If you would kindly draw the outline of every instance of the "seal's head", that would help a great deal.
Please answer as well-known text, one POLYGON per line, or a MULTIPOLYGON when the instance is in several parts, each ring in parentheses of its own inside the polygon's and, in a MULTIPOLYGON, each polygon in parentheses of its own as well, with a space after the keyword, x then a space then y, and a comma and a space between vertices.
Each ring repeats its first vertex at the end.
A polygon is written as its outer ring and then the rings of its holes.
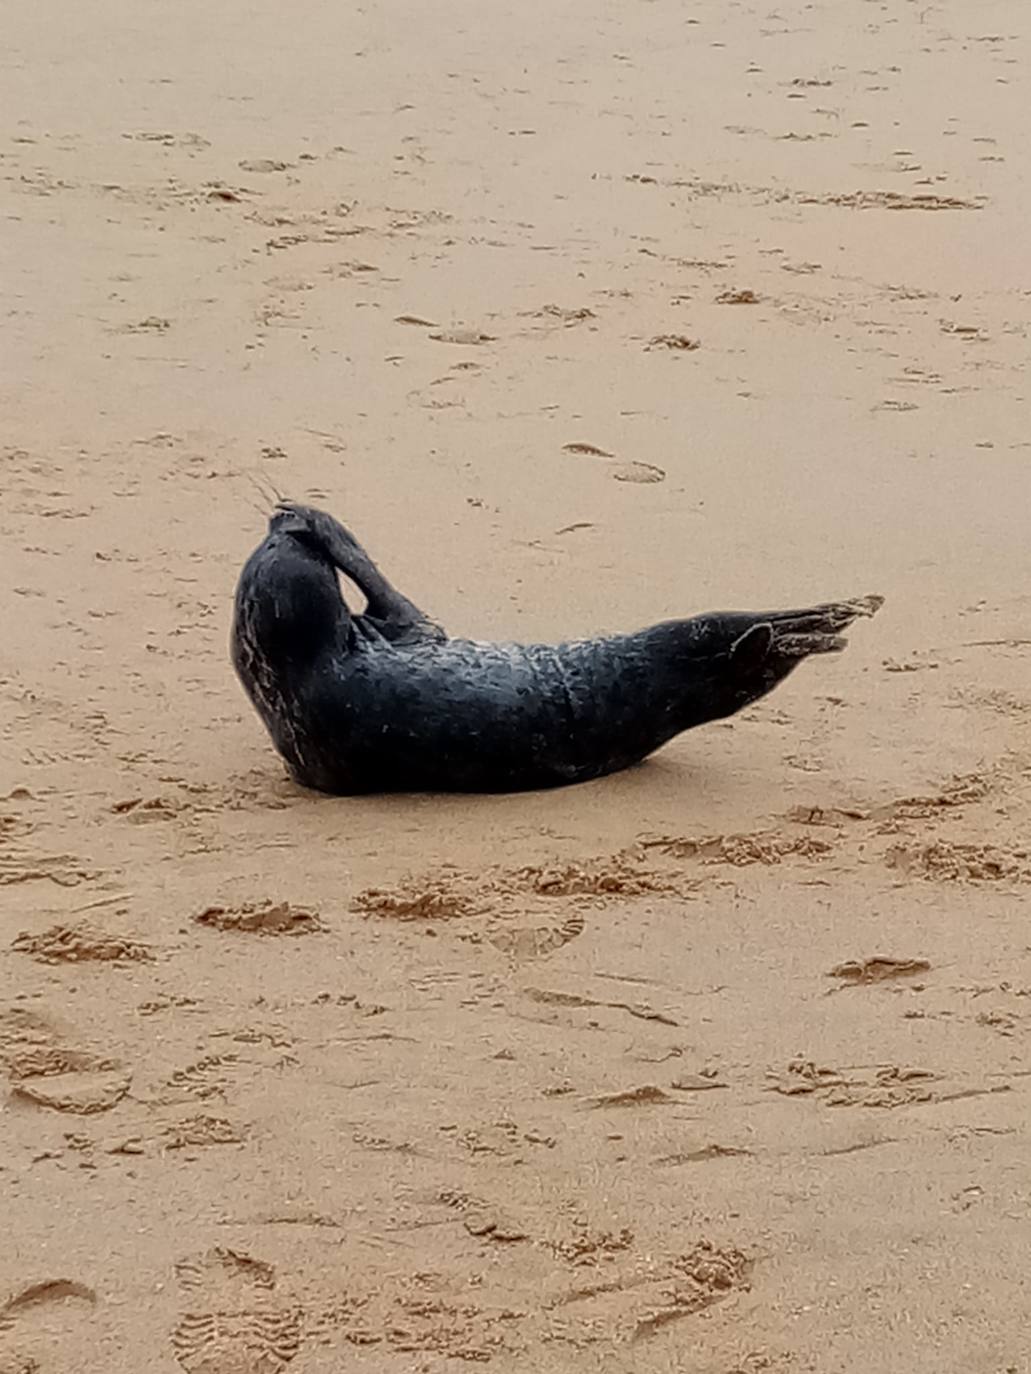
POLYGON ((281 507, 271 515, 267 537, 246 562, 238 585, 234 629, 234 659, 244 681, 258 673, 262 664, 280 677, 303 669, 321 655, 341 652, 349 641, 349 615, 342 598, 335 568, 319 531, 303 508, 281 507))
POLYGON ((331 562, 326 549, 324 541, 310 512, 306 508, 281 503, 270 517, 268 533, 270 538, 275 538, 276 543, 281 545, 292 539, 306 552, 328 563, 331 562))

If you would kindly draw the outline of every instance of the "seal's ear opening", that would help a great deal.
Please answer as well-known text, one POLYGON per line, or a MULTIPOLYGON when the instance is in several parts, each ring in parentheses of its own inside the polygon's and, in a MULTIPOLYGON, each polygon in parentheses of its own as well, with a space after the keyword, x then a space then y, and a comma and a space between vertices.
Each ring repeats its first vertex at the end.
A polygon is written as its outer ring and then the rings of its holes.
POLYGON ((751 627, 732 643, 730 650, 731 663, 735 670, 743 674, 747 674, 758 670, 768 657, 773 641, 773 629, 771 624, 763 622, 751 627))

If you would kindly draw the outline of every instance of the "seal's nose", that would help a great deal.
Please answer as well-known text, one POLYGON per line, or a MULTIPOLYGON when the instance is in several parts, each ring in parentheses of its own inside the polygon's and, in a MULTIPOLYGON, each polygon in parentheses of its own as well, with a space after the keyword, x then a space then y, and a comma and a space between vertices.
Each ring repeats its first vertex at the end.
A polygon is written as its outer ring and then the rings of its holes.
POLYGON ((309 528, 305 519, 293 510, 285 509, 278 509, 269 519, 269 533, 300 534, 306 532, 309 528))

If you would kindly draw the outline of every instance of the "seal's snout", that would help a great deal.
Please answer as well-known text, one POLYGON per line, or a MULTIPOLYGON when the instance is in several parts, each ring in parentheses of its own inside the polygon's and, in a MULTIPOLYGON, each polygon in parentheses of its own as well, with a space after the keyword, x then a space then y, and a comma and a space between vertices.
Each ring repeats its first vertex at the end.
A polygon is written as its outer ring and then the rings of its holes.
POLYGON ((269 520, 269 533, 298 533, 307 528, 306 522, 297 512, 290 508, 281 505, 274 511, 269 520))
POLYGON ((281 504, 269 519, 269 535, 293 539, 308 551, 325 555, 324 542, 303 509, 281 504))

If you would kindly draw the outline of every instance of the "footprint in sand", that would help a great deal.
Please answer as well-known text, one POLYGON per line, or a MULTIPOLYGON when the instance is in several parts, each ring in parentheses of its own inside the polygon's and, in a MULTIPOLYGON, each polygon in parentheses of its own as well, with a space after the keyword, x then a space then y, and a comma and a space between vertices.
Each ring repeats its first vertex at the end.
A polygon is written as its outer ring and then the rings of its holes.
POLYGON ((0 1351, 0 1374, 41 1374, 41 1366, 32 1356, 15 1352, 8 1352, 0 1351))
MULTIPOLYGON (((48 881, 60 887, 72 887, 98 878, 100 874, 83 866, 77 858, 68 854, 46 855, 8 845, 0 856, 0 887, 35 881, 48 881)), ((52 764, 56 758, 51 755, 41 756, 35 761, 52 764)))
POLYGON ((276 1298, 276 1272, 272 1265, 230 1248, 216 1247, 202 1255, 184 1258, 174 1266, 184 1309, 170 1337, 175 1357, 188 1374, 278 1374, 294 1360, 301 1346, 300 1310, 284 1305, 276 1298))
POLYGON ((455 328, 438 331, 429 336, 433 341, 463 346, 477 346, 494 341, 496 337, 476 329, 455 328))
POLYGON ((107 933, 85 922, 72 924, 57 924, 38 933, 23 931, 12 941, 11 949, 27 954, 38 962, 49 964, 91 962, 105 962, 124 964, 150 960, 154 957, 146 946, 132 939, 107 933))
POLYGON ((97 1296, 93 1289, 80 1282, 65 1278, 49 1278, 15 1289, 0 1305, 0 1374, 41 1374, 43 1367, 26 1348, 9 1345, 5 1336, 13 1330, 16 1340, 25 1334, 35 1344, 42 1338, 49 1346, 53 1341, 55 1316, 65 1320, 85 1315, 96 1305, 97 1296))
POLYGON ((531 960, 544 957, 560 949, 584 933, 585 921, 582 912, 572 912, 561 924, 550 924, 512 929, 500 925, 488 930, 487 940, 502 953, 515 960, 531 960))
POLYGON ((173 1072, 158 1089, 153 1099, 155 1105, 181 1105, 194 1101, 207 1101, 214 1098, 225 1100, 227 1094, 231 1075, 239 1066, 239 1057, 235 1053, 206 1055, 173 1072))
POLYGON ((676 352, 692 352, 700 349, 700 342, 683 334, 661 334, 653 337, 644 346, 646 351, 666 350, 676 352))
POLYGON ((42 1017, 17 1009, 0 1011, 0 1066, 10 1083, 12 1099, 66 1113, 90 1115, 108 1111, 119 1103, 129 1090, 132 1074, 119 1060, 64 1045, 55 1027, 42 1017))
POLYGON ((604 460, 610 475, 614 480, 639 484, 655 484, 665 480, 666 474, 664 470, 655 465, 634 460, 628 461, 621 461, 612 453, 590 443, 575 441, 563 445, 563 452, 588 456, 604 460))
POLYGON ((201 1113, 177 1121, 166 1126, 163 1132, 163 1145, 166 1150, 171 1151, 182 1149, 186 1150, 243 1144, 247 1132, 229 1119, 201 1113))
POLYGON ((0 1307, 0 1327, 8 1327, 22 1314, 66 1302, 83 1303, 89 1306, 95 1306, 97 1299, 96 1293, 86 1285, 69 1279, 46 1279, 32 1284, 14 1293, 0 1307))
POLYGON ((247 172, 259 174, 266 174, 285 171, 289 169, 293 164, 281 160, 266 158, 242 159, 238 164, 239 168, 247 172))
POLYGON ((9 1080, 13 1097, 63 1112, 88 1115, 110 1110, 126 1095, 132 1076, 119 1061, 88 1052, 51 1044, 37 1044, 0 1052, 0 1060, 9 1080))
POLYGON ((313 910, 284 901, 276 903, 267 900, 259 903, 244 903, 236 907, 211 906, 205 909, 193 917, 197 924, 224 932, 239 933, 254 933, 262 935, 299 935, 319 931, 324 928, 317 913, 313 910))

